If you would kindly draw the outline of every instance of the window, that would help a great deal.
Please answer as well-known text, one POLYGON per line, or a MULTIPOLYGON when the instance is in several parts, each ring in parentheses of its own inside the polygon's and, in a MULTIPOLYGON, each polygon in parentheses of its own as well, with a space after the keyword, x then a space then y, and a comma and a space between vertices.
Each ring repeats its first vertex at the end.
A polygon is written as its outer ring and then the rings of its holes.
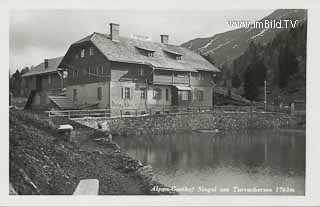
POLYGON ((91 68, 90 67, 90 71, 91 73, 89 74, 93 75, 97 75, 97 68, 95 67, 91 68))
POLYGON ((85 49, 81 49, 81 55, 80 53, 81 58, 84 58, 85 56, 85 49))
POLYGON ((195 74, 196 80, 199 80, 200 75, 201 74, 197 73, 195 74))
POLYGON ((204 97, 204 92, 202 91, 197 91, 197 98, 199 101, 203 101, 204 97))
POLYGON ((63 78, 68 78, 68 73, 70 72, 66 71, 62 71, 64 72, 62 74, 63 78))
POLYGON ((183 101, 188 100, 188 91, 181 91, 181 100, 185 100, 183 101))
POLYGON ((76 103, 77 101, 77 89, 73 89, 73 102, 76 103))
POLYGON ((147 56, 150 57, 154 57, 154 52, 153 51, 149 51, 147 56))
POLYGON ((144 76, 144 69, 142 68, 140 68, 140 76, 144 76))
POLYGON ((170 100, 169 99, 169 89, 166 89, 165 95, 166 97, 166 101, 170 100))
POLYGON ((198 80, 205 80, 205 77, 203 73, 199 73, 199 77, 198 80))
POLYGON ((89 67, 85 69, 87 70, 84 71, 84 76, 90 76, 90 68, 89 67))
POLYGON ((92 56, 94 55, 94 48, 92 47, 90 47, 89 51, 89 55, 92 56))
POLYGON ((188 73, 180 72, 175 72, 175 75, 176 77, 185 78, 189 76, 188 73))
POLYGON ((131 97, 131 88, 125 87, 126 88, 122 88, 122 99, 130 99, 131 97))
POLYGON ((99 68, 99 72, 98 70, 99 75, 103 75, 104 73, 104 69, 102 64, 99 68))
POLYGON ((48 78, 48 84, 51 84, 52 79, 51 81, 51 75, 49 73, 48 78))
POLYGON ((177 56, 176 57, 177 60, 181 60, 182 58, 183 57, 179 55, 177 56))
POLYGON ((78 78, 78 70, 76 68, 73 72, 73 78, 78 78))
POLYGON ((102 100, 102 89, 103 88, 99 87, 97 89, 97 98, 98 100, 102 100))
POLYGON ((146 99, 146 88, 140 88, 141 95, 140 98, 142 99, 146 99))
POLYGON ((160 88, 154 88, 153 91, 153 99, 157 100, 161 100, 162 96, 161 98, 162 93, 161 95, 162 92, 160 88))

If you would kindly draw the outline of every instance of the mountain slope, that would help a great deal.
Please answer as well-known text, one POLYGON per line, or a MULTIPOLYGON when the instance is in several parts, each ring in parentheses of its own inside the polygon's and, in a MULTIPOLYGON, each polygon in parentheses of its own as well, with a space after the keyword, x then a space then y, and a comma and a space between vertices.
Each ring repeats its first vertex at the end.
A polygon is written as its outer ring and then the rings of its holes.
MULTIPOLYGON (((250 42, 259 43, 263 45, 267 44, 274 38, 276 34, 284 30, 284 28, 256 28, 250 27, 246 28, 241 28, 214 35, 212 37, 202 38, 198 38, 194 39, 182 44, 182 46, 205 55, 218 67, 222 65, 226 62, 230 64, 236 58, 241 55, 243 51, 247 49, 250 43, 250 42)), ((307 15, 307 11, 300 9, 281 9, 275 11, 260 21, 264 22, 266 20, 276 20, 281 21, 284 26, 284 20, 299 20, 297 21, 305 20, 307 15)), ((289 29, 292 26, 288 25, 289 29)))
POLYGON ((267 96, 268 102, 273 102, 277 99, 281 98, 281 102, 289 103, 296 99, 305 101, 306 77, 306 58, 307 36, 307 21, 301 21, 296 27, 291 29, 282 31, 275 36, 273 40, 266 45, 251 42, 248 48, 239 57, 234 60, 232 65, 226 69, 232 72, 232 87, 239 89, 244 89, 242 94, 246 97, 252 100, 264 100, 264 80, 267 80, 267 96))

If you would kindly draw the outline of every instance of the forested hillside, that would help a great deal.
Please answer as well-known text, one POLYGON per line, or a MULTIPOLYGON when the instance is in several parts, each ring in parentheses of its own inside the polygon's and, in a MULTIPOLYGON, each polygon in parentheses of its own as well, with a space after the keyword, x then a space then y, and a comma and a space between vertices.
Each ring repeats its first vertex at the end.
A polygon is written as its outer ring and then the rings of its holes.
MULTIPOLYGON (((251 25, 250 27, 243 27, 222 33, 211 35, 213 36, 202 38, 196 38, 187 42, 183 43, 182 46, 199 53, 205 56, 213 62, 214 62, 217 67, 220 67, 225 64, 230 65, 233 60, 241 55, 249 46, 251 42, 257 43, 265 45, 272 41, 277 34, 292 27, 290 23, 288 28, 284 27, 279 28, 271 27, 255 27, 251 25)), ((301 9, 278 9, 271 13, 271 14, 260 20, 260 22, 269 21, 273 21, 282 22, 284 26, 285 21, 291 20, 293 22, 299 21, 297 22, 305 21, 307 17, 307 10, 301 9)))
POLYGON ((232 79, 232 86, 248 99, 259 101, 263 100, 264 84, 265 79, 267 82, 267 96, 268 102, 289 102, 295 99, 305 100, 306 86, 306 67, 307 25, 307 21, 301 21, 297 27, 289 30, 285 30, 276 35, 274 39, 269 43, 265 45, 262 45, 258 43, 251 42, 247 50, 240 56, 234 60, 230 68, 223 68, 231 72, 228 77, 232 79))

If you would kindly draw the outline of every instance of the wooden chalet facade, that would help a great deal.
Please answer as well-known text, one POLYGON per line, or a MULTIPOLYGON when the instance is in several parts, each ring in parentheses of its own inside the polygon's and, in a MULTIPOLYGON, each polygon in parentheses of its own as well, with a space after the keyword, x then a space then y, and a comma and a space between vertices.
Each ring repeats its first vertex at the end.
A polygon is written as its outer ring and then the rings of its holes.
POLYGON ((147 111, 148 108, 174 106, 212 106, 212 87, 214 86, 213 77, 219 70, 198 54, 182 47, 168 44, 168 35, 162 35, 160 43, 127 38, 119 36, 119 25, 115 24, 110 24, 110 34, 94 33, 72 44, 63 58, 59 66, 67 69, 68 74, 66 95, 76 104, 80 106, 91 106, 95 108, 107 108, 112 110, 113 115, 119 114, 119 109, 124 109, 133 108, 147 111))
POLYGON ((55 96, 61 94, 64 87, 63 73, 63 69, 59 68, 58 67, 63 57, 57 57, 59 58, 46 59, 41 63, 33 68, 28 72, 22 75, 23 76, 29 96, 28 94, 27 104, 26 102, 25 108, 42 109, 46 109, 50 108, 51 102, 49 99, 50 96, 55 96))

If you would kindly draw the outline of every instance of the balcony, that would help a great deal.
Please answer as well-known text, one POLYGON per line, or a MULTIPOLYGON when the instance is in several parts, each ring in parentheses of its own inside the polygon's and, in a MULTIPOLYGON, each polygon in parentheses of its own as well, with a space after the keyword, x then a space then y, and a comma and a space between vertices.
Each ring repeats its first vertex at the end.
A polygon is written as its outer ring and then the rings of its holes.
POLYGON ((158 84, 166 84, 170 85, 177 84, 189 84, 189 78, 188 76, 186 77, 173 76, 165 75, 154 75, 153 79, 153 83, 158 84))

